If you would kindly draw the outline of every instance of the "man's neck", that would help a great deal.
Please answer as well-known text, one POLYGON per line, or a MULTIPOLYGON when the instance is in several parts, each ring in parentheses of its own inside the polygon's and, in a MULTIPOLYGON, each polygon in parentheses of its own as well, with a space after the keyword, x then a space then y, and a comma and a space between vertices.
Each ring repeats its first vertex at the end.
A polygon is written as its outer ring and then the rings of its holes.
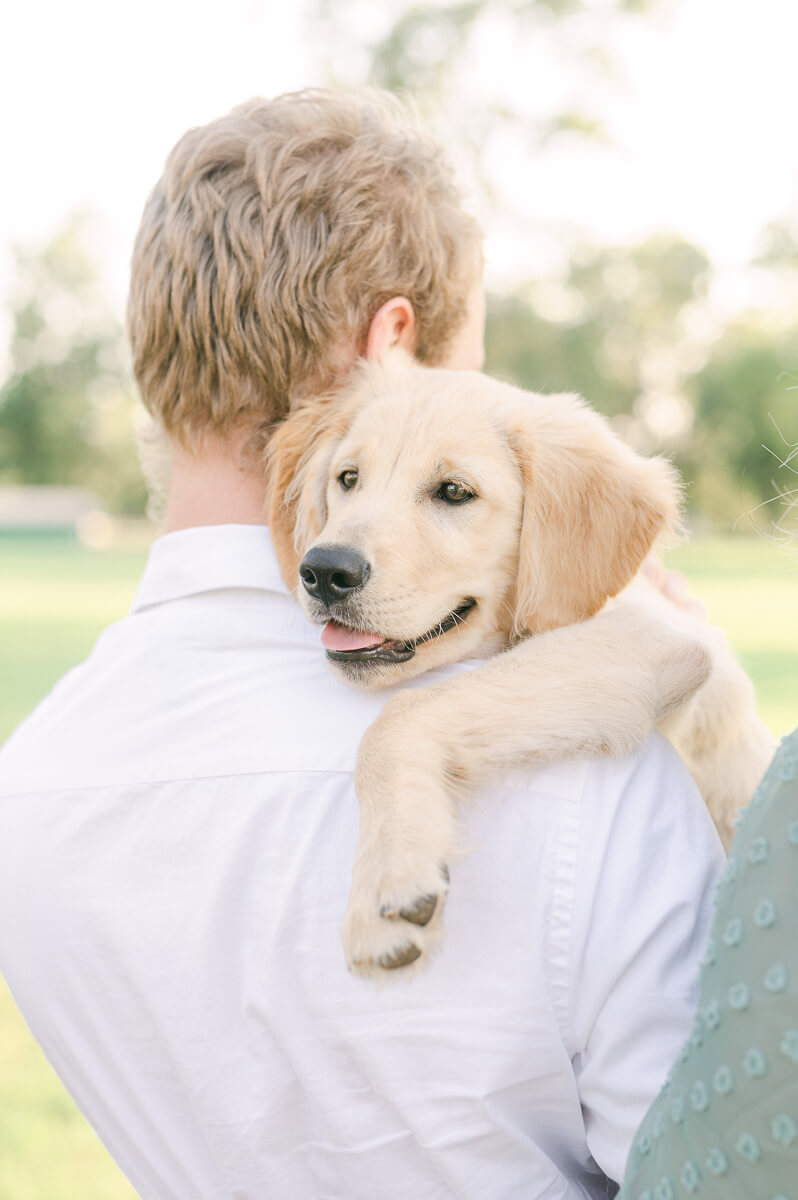
POLYGON ((248 461, 244 447, 246 436, 227 439, 206 437, 197 449, 190 450, 175 442, 172 448, 171 476, 165 515, 165 532, 171 532, 199 526, 226 524, 265 524, 266 483, 264 470, 259 464, 248 461))

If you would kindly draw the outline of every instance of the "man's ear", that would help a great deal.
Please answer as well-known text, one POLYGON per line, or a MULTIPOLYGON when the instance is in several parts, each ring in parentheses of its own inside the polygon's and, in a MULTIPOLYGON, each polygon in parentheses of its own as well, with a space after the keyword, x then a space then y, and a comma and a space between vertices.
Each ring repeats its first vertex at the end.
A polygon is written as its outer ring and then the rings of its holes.
POLYGON ((524 496, 514 628, 518 637, 588 619, 630 582, 659 536, 675 533, 679 525, 680 484, 674 468, 662 458, 644 459, 631 450, 611 430, 606 421, 574 396, 527 396, 518 408, 510 435, 522 475, 524 496))
POLYGON ((304 553, 321 532, 326 520, 326 492, 328 467, 335 447, 346 432, 356 405, 356 397, 348 391, 331 396, 311 400, 290 414, 271 435, 265 454, 268 483, 267 519, 274 548, 283 577, 290 588, 297 586, 299 564, 304 553))
POLYGON ((365 357, 369 362, 380 361, 387 351, 394 347, 399 347, 412 355, 416 347, 416 326, 413 306, 407 298, 399 296, 386 301, 372 318, 366 338, 365 357))

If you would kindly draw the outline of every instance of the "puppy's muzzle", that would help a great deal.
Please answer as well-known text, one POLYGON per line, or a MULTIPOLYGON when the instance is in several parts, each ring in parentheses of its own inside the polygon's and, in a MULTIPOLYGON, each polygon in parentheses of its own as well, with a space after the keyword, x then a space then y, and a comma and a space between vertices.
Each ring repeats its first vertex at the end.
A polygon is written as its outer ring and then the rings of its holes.
POLYGON ((370 564, 357 552, 346 547, 332 547, 318 546, 310 549, 300 562, 299 573, 305 591, 312 597, 319 600, 328 608, 347 599, 355 591, 364 585, 370 574, 370 564))

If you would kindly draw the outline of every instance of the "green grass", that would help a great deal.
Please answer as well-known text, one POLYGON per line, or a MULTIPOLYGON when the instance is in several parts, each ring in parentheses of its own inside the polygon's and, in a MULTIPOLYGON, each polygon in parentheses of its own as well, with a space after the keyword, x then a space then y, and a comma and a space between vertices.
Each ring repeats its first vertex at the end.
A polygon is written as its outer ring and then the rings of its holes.
MULTIPOLYGON (((127 612, 145 558, 144 545, 95 553, 61 541, 0 540, 0 740, 67 669, 87 655, 100 628, 127 612)), ((5 987, 0 982, 0 1200, 132 1200, 134 1194, 76 1110, 26 1030, 5 987)), ((669 562, 687 573, 697 594, 707 602, 712 619, 724 628, 756 683, 762 717, 777 736, 790 730, 798 721, 798 556, 759 540, 717 539, 689 543, 670 556, 669 562)))
POLYGON ((0 1200, 135 1200, 136 1194, 110 1158, 57 1079, 21 1020, 5 987, 0 979, 0 1200))
POLYGON ((798 721, 798 552, 757 539, 702 539, 686 544, 670 555, 667 562, 687 574, 694 591, 707 605, 710 619, 724 630, 756 686, 760 715, 774 734, 780 736, 790 731, 798 721))
MULTIPOLYGON (((0 741, 65 672, 88 654, 99 630, 128 609, 147 552, 142 547, 93 553, 65 540, 0 540, 0 741)), ((4 984, 0 978, 0 1200, 134 1200, 136 1195, 68 1096, 23 1023, 4 984)))

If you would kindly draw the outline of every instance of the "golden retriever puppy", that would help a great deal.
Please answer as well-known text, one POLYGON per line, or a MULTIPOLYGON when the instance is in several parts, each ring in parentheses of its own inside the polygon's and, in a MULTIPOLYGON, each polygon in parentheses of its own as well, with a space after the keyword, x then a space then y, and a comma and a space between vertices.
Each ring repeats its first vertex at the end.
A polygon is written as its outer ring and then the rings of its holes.
POLYGON ((275 433, 270 448, 270 527, 282 570, 310 620, 324 626, 321 639, 332 668, 356 687, 383 688, 464 658, 488 660, 427 687, 398 690, 360 744, 355 780, 361 809, 360 839, 342 938, 350 968, 370 976, 408 965, 427 953, 441 937, 441 912, 457 842, 456 800, 476 783, 509 767, 578 755, 627 754, 660 723, 685 756, 725 836, 732 812, 746 802, 772 751, 772 741, 755 716, 751 686, 718 632, 684 615, 635 576, 658 536, 671 534, 678 522, 680 486, 668 462, 636 456, 578 397, 532 395, 477 373, 424 368, 396 352, 379 365, 364 365, 344 392, 297 410, 275 433))

